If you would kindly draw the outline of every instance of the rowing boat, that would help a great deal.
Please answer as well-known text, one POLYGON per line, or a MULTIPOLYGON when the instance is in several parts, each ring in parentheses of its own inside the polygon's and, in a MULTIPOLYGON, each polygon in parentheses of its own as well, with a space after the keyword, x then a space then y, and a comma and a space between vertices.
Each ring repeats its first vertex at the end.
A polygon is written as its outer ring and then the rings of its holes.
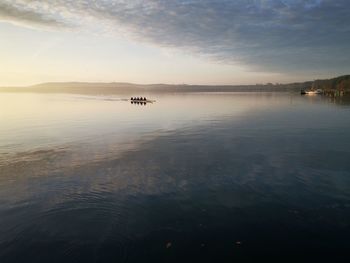
POLYGON ((133 99, 135 100, 130 100, 131 102, 142 103, 152 103, 156 101, 154 100, 137 100, 133 99))

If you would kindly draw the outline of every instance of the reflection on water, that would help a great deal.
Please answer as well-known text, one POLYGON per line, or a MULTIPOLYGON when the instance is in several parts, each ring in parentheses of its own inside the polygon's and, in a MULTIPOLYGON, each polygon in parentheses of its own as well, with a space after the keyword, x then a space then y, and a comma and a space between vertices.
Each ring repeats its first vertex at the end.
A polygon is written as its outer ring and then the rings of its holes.
POLYGON ((146 106, 147 102, 139 101, 131 101, 131 104, 137 105, 146 106))
POLYGON ((318 260, 339 261, 346 258, 350 231, 350 123, 350 106, 340 107, 321 96, 304 97, 287 94, 261 93, 191 94, 156 95, 157 103, 140 107, 118 97, 28 94, 1 94, 0 161, 0 262, 167 262, 230 262, 238 260, 314 261, 318 260))

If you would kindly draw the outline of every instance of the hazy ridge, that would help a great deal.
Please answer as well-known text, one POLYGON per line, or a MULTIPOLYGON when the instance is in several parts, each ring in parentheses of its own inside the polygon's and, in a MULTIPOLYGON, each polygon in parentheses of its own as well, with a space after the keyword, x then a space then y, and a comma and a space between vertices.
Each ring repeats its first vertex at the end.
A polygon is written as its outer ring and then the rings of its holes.
POLYGON ((24 87, 0 87, 0 92, 31 92, 54 93, 100 94, 127 93, 131 94, 141 92, 145 93, 152 92, 248 92, 265 91, 288 92, 300 91, 301 89, 314 88, 350 90, 350 75, 344 75, 333 79, 319 80, 285 84, 271 84, 273 83, 250 85, 192 85, 180 84, 176 85, 168 84, 137 84, 121 82, 104 83, 84 82, 55 82, 45 83, 24 87))

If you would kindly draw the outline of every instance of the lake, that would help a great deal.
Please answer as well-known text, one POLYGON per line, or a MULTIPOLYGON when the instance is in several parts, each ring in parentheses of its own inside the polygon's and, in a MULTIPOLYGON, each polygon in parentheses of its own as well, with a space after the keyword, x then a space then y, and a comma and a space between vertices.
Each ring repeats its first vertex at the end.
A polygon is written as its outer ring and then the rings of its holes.
POLYGON ((132 104, 120 95, 95 95, 20 93, 0 93, 0 262, 245 262, 266 260, 280 262, 345 262, 349 259, 350 237, 350 103, 321 96, 303 96, 287 93, 208 93, 148 94, 156 103, 146 105, 132 104))

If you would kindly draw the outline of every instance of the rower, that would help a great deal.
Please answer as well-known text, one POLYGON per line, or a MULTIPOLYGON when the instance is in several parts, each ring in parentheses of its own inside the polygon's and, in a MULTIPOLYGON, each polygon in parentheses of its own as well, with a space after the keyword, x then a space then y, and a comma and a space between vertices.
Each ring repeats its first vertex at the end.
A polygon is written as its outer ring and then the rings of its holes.
POLYGON ((134 98, 132 96, 130 100, 134 100, 134 98))

